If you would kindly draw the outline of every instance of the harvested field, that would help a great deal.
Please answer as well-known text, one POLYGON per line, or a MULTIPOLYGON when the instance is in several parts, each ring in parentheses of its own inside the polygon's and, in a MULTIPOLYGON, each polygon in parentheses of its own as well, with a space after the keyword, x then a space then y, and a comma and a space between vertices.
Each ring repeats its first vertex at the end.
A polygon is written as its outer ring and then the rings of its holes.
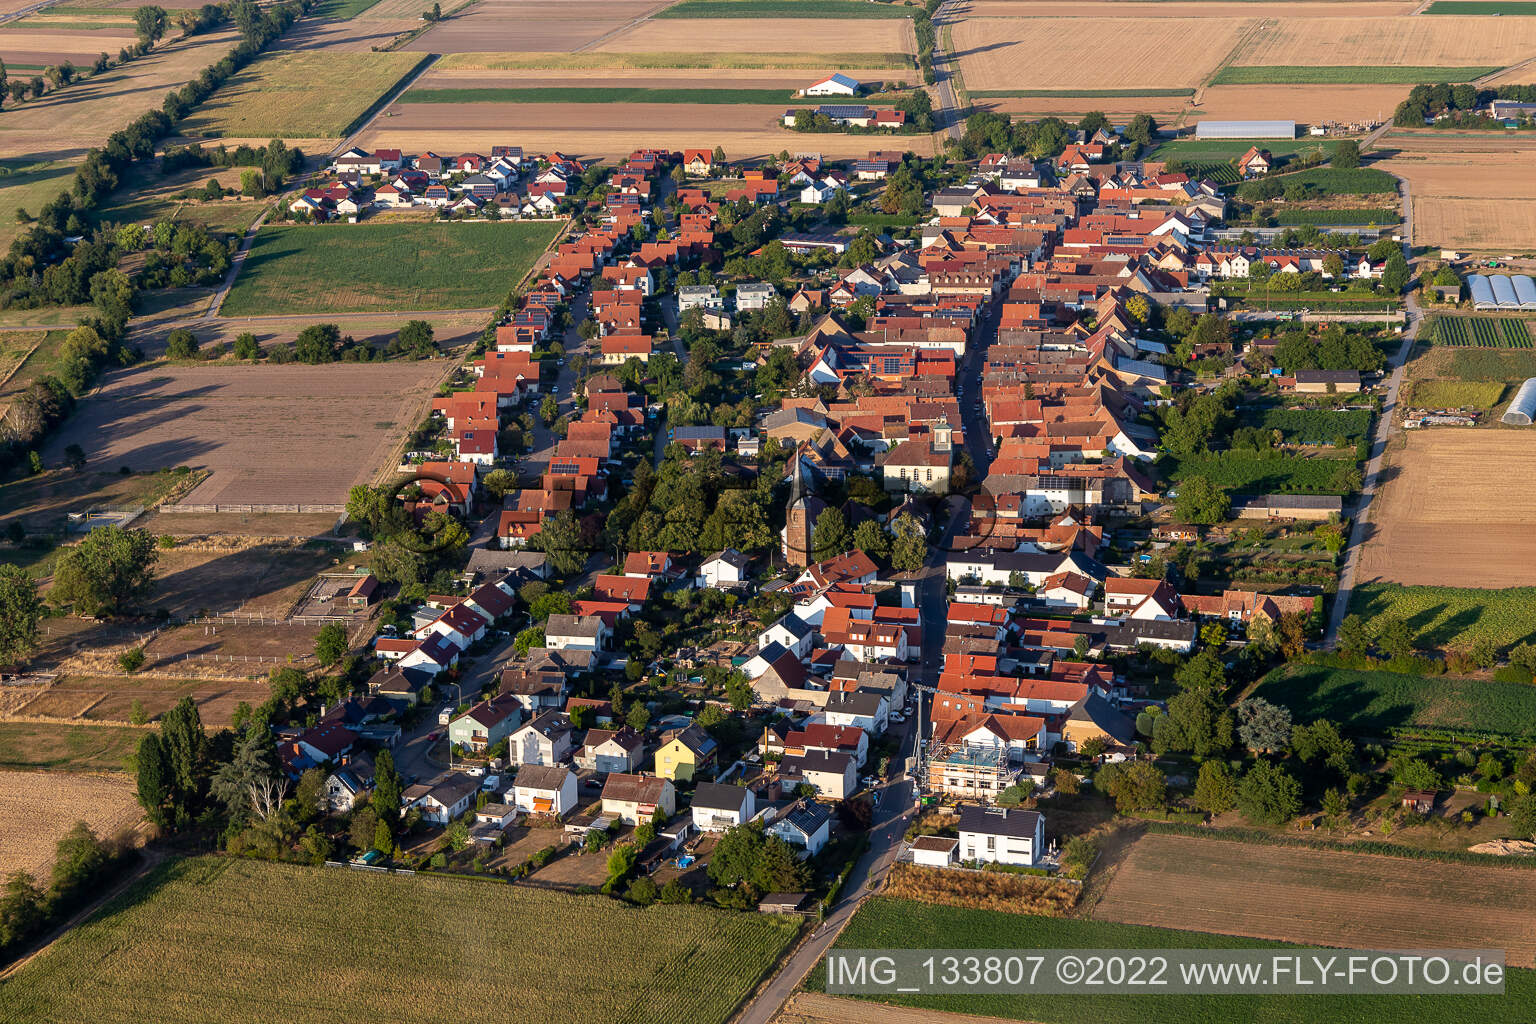
POLYGON ((392 1020, 404 1024, 443 1021, 445 1005, 482 1006, 506 999, 505 950, 536 930, 550 933, 520 953, 516 1019, 557 1024, 635 1021, 716 1024, 729 1016, 799 933, 801 921, 777 916, 724 912, 701 906, 632 907, 601 896, 580 896, 446 877, 388 875, 225 858, 170 860, 6 981, 0 1021, 82 1020, 111 1024, 144 1020, 144 991, 157 991, 156 1020, 206 1020, 208 1005, 218 1004, 218 1018, 231 1024, 271 1020, 272 978, 283 977, 293 1021, 392 1020), (331 970, 314 970, 338 949, 370 946, 370 953, 347 968, 345 984, 331 970), (260 957, 230 935, 250 936, 262 945, 260 957), (635 939, 643 936, 645 956, 636 956, 635 939), (390 941, 374 941, 383 928, 390 941))
MULTIPOLYGON (((443 309, 493 308, 520 281, 564 225, 556 222, 421 223, 314 226, 267 226, 257 233, 240 273, 220 309, 224 315, 407 311, 443 309)), ((455 107, 414 107, 421 120, 451 128, 455 107)), ((392 119, 389 133, 392 139, 404 114, 392 119)), ((549 105, 548 110, 566 110, 564 105, 549 105)))
POLYGON ((1529 170, 1536 158, 1536 140, 1522 135, 1505 136, 1488 133, 1391 132, 1381 144, 1390 157, 1376 165, 1409 181, 1414 209, 1414 243, 1506 252, 1510 248, 1536 247, 1536 192, 1536 177, 1529 170))
POLYGON ((1159 2, 1137 2, 1133 0, 1086 0, 1082 3, 1067 3, 1052 0, 1036 3, 1025 0, 973 0, 961 9, 967 18, 1045 17, 1084 18, 1097 17, 1162 19, 1167 17, 1188 18, 1244 18, 1283 17, 1296 19, 1389 17, 1406 16, 1414 10, 1416 4, 1404 2, 1373 2, 1369 0, 1339 0, 1332 2, 1277 3, 1260 0, 1229 2, 1218 0, 1163 0, 1159 2))
POLYGON ((510 125, 516 125, 515 136, 528 152, 556 150, 584 157, 623 157, 638 147, 653 146, 677 149, 695 145, 721 146, 732 161, 789 152, 819 152, 829 159, 861 157, 874 148, 909 150, 928 157, 934 152, 931 135, 881 135, 799 134, 785 128, 770 107, 677 104, 544 104, 526 105, 475 104, 462 106, 414 105, 392 107, 386 124, 374 125, 357 140, 362 147, 397 146, 415 152, 430 150, 444 152, 487 147, 507 141, 510 125))
POLYGON ((1371 536, 1361 554, 1359 568, 1361 581, 1387 581, 1413 585, 1437 585, 1493 588, 1533 584, 1532 567, 1536 562, 1536 489, 1536 450, 1528 433, 1516 430, 1428 430, 1407 433, 1389 450, 1387 481, 1373 504, 1371 536), (1455 500, 1447 500, 1448 482, 1456 481, 1455 500), (1478 466, 1478 472, 1467 473, 1467 466, 1478 466))
POLYGON ((1506 950, 1509 965, 1529 967, 1536 963, 1536 935, 1528 926, 1529 908, 1536 900, 1536 872, 1318 850, 1293 849, 1169 835, 1145 835, 1135 842, 1094 913, 1096 918, 1130 924, 1183 928, 1300 943, 1367 949, 1435 948, 1450 935, 1468 936, 1506 950))
POLYGON ((0 771, 0 863, 7 871, 26 871, 46 883, 54 858, 56 842, 78 821, 83 820, 100 836, 110 838, 135 828, 143 817, 135 796, 135 785, 123 776, 75 775, 60 773, 0 771))
POLYGON ((152 466, 190 464, 211 470, 211 476, 187 497, 195 504, 342 503, 352 485, 370 481, 393 451, 402 433, 423 415, 427 390, 444 368, 440 362, 419 363, 302 365, 138 366, 113 373, 53 437, 44 459, 56 459, 68 444, 81 443, 106 465, 152 466))
POLYGON ((705 105, 769 106, 780 112, 794 100, 793 93, 783 88, 702 88, 696 83, 680 88, 646 88, 628 83, 609 87, 591 86, 528 87, 516 86, 430 88, 412 88, 397 101, 397 106, 423 103, 470 106, 486 103, 519 104, 546 103, 575 104, 604 104, 659 103, 705 105))
POLYGON ((231 536, 269 538, 317 538, 331 536, 338 515, 330 513, 307 514, 285 513, 187 513, 153 513, 142 518, 134 524, 156 535, 207 537, 231 536))
POLYGON ((125 771, 127 761, 133 756, 144 733, 142 728, 90 725, 69 725, 60 723, 0 720, 0 768, 90 772, 125 771))
POLYGON ((418 55, 402 53, 353 54, 281 52, 265 56, 240 71, 208 100, 178 129, 186 134, 206 136, 308 138, 345 136, 366 113, 425 59, 418 55))
MULTIPOLYGON (((538 88, 545 89, 569 87, 618 89, 626 88, 696 90, 719 88, 728 90, 751 89, 797 90, 807 85, 810 77, 805 70, 735 69, 612 69, 568 70, 520 69, 496 70, 474 68, 445 69, 439 63, 418 80, 407 95, 423 90, 450 88, 538 88)), ((847 70, 848 74, 865 83, 904 83, 914 78, 917 73, 911 70, 866 68, 847 70)))
POLYGON ((1100 111, 1108 115, 1129 117, 1139 113, 1150 113, 1161 122, 1174 119, 1185 108, 1188 101, 1186 97, 1129 96, 1103 97, 1060 97, 1038 96, 976 97, 973 92, 972 98, 977 109, 1002 113, 1067 116, 1079 116, 1090 111, 1100 111))
MULTIPOLYGON (((432 72, 542 70, 568 73, 593 70, 673 70, 694 69, 722 71, 739 70, 789 70, 821 72, 827 67, 857 68, 856 62, 862 62, 865 68, 880 69, 875 72, 865 72, 877 78, 894 70, 913 72, 913 58, 907 53, 877 54, 744 52, 696 53, 685 51, 654 53, 613 53, 590 51, 579 54, 558 53, 463 53, 446 55, 435 65, 432 72)), ((848 70, 849 74, 859 78, 860 70, 848 70)))
MULTIPOLYGON (((152 655, 145 670, 132 676, 63 676, 16 713, 21 716, 36 718, 80 719, 122 726, 130 722, 135 700, 141 703, 151 722, 156 720, 184 697, 190 697, 198 706, 203 723, 210 728, 227 727, 239 702, 256 706, 266 701, 270 691, 265 675, 278 665, 250 665, 248 671, 230 674, 236 678, 215 680, 160 674, 152 655)), ((189 676, 195 674, 199 664, 186 661, 189 676)))
MULTIPOLYGON (((321 628, 319 623, 277 623, 267 619, 265 624, 237 621, 190 624, 162 632, 145 646, 145 671, 192 675, 211 674, 221 678, 259 676, 290 663, 312 672, 316 667, 313 656, 314 642, 321 628)), ((240 698, 223 692, 211 698, 222 703, 219 711, 228 716, 240 698)), ((254 704, 265 699, 266 692, 263 684, 254 704)), ((96 717, 121 719, 125 717, 103 712, 96 717)))
POLYGON ((1406 94, 1404 86, 1386 85, 1293 85, 1281 89, 1263 85, 1208 86, 1201 92, 1199 105, 1190 108, 1187 119, 1278 119, 1304 121, 1332 120, 1351 123, 1390 118, 1393 110, 1406 94))
MULTIPOLYGON (((657 0, 570 0, 555 5, 537 0, 481 0, 463 13, 445 21, 404 46, 411 52, 449 53, 491 51, 571 51, 588 45, 667 5, 657 0)), ((649 49, 680 49, 685 47, 657 46, 649 49)), ((750 44, 736 49, 752 50, 750 44)))
POLYGON ((983 91, 1049 83, 1051 88, 1158 88, 1199 86, 1237 41, 1251 23, 1237 18, 1166 18, 1143 22, 1119 18, 1039 18, 993 19, 960 22, 951 33, 966 87, 983 91), (1084 38, 1100 39, 1099 59, 1086 58, 1079 41, 1084 38))
POLYGON ((659 19, 732 18, 758 19, 780 17, 853 18, 911 18, 911 13, 906 5, 889 0, 870 2, 863 0, 683 0, 664 9, 655 16, 659 19))
POLYGON ((906 863, 893 864, 884 889, 885 894, 892 897, 956 906, 1053 916, 1065 915, 1075 905, 1081 894, 1080 887, 1052 879, 996 873, 952 871, 906 863))
POLYGON ((910 23, 905 20, 836 20, 809 18, 770 18, 766 19, 683 19, 646 21, 596 47, 598 51, 647 53, 660 51, 749 52, 768 39, 776 51, 802 48, 808 52, 825 52, 833 40, 838 51, 853 54, 867 52, 915 52, 915 41, 910 23))
POLYGON ((335 556, 332 545, 235 538, 199 538, 160 552, 155 569, 155 589, 146 603, 181 618, 202 614, 231 614, 279 617, 287 615, 303 595, 317 572, 330 567, 335 556))
POLYGON ((321 51, 329 53, 369 53, 387 46, 399 36, 422 26, 416 15, 406 19, 376 19, 368 16, 368 11, 363 15, 345 20, 307 18, 289 30, 272 48, 271 53, 321 51))
POLYGON ((1439 245, 1485 251, 1507 252, 1511 249, 1536 249, 1536 204, 1528 199, 1477 199, 1423 198, 1413 195, 1413 241, 1417 244, 1439 245))
POLYGON ((1536 21, 1514 20, 1493 26, 1482 18, 1350 18, 1330 19, 1324 32, 1311 19, 1286 17, 1267 20, 1235 53, 1230 63, 1238 65, 1382 66, 1438 66, 1507 65, 1536 55, 1536 21))

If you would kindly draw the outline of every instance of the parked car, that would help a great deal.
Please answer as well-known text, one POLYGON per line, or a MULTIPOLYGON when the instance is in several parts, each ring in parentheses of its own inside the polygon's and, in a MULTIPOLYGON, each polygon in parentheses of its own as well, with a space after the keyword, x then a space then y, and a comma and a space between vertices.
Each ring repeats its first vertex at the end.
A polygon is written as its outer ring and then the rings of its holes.
POLYGON ((499 775, 487 775, 481 785, 481 790, 488 792, 494 792, 499 789, 501 780, 499 775))
POLYGON ((477 778, 485 775, 485 769, 482 767, 471 767, 465 770, 465 774, 477 778))
POLYGON ((878 785, 879 781, 875 776, 864 776, 861 780, 862 784, 867 787, 872 787, 878 785))
POLYGON ((435 743, 443 734, 439 731, 435 731, 428 734, 427 739, 428 743, 435 743))

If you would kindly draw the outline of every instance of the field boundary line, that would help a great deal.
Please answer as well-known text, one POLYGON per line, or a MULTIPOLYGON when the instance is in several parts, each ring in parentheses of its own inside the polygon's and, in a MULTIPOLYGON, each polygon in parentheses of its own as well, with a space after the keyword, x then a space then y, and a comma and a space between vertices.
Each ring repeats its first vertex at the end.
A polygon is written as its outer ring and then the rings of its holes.
POLYGON ((373 123, 407 90, 433 67, 441 58, 441 54, 427 54, 424 59, 417 64, 413 71, 402 77, 393 92, 386 94, 361 120, 360 124, 354 119, 355 127, 326 155, 331 158, 351 147, 357 138, 371 127, 373 123))
POLYGON ((41 345, 46 339, 47 330, 45 330, 44 337, 31 347, 11 371, 2 379, 0 379, 0 388, 4 388, 20 371, 36 352, 41 345))
POLYGON ((586 52, 616 37, 632 30, 664 10, 676 5, 680 0, 666 0, 628 23, 606 33, 574 49, 571 53, 579 53, 586 52))
POLYGON ((1238 37, 1231 48, 1217 65, 1197 85, 1186 109, 1182 111, 1172 126, 1176 128, 1183 126, 1193 107, 1199 107, 1202 103, 1205 90, 1236 58, 1257 33, 1263 30, 1266 25, 1274 23, 1276 19, 1256 18, 1238 37))

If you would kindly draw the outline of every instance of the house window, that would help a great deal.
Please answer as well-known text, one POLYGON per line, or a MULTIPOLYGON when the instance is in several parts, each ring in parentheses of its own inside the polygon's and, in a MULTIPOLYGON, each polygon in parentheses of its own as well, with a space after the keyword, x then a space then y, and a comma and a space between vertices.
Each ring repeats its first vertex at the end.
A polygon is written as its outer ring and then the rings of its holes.
POLYGON ((986 848, 989 853, 995 851, 996 845, 995 837, 991 836, 988 836, 986 842, 986 848))

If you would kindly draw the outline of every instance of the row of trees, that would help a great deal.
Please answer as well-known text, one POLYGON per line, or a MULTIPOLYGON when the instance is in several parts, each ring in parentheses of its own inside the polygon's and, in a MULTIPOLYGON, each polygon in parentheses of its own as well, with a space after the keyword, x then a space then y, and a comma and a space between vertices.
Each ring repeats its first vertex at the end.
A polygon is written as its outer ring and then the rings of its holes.
POLYGON ((0 960, 9 959, 29 940, 62 919, 99 893, 107 876, 128 857, 128 846, 114 837, 105 840, 98 838, 85 822, 79 821, 57 843, 48 886, 44 889, 31 873, 23 870, 10 873, 0 894, 0 960))

